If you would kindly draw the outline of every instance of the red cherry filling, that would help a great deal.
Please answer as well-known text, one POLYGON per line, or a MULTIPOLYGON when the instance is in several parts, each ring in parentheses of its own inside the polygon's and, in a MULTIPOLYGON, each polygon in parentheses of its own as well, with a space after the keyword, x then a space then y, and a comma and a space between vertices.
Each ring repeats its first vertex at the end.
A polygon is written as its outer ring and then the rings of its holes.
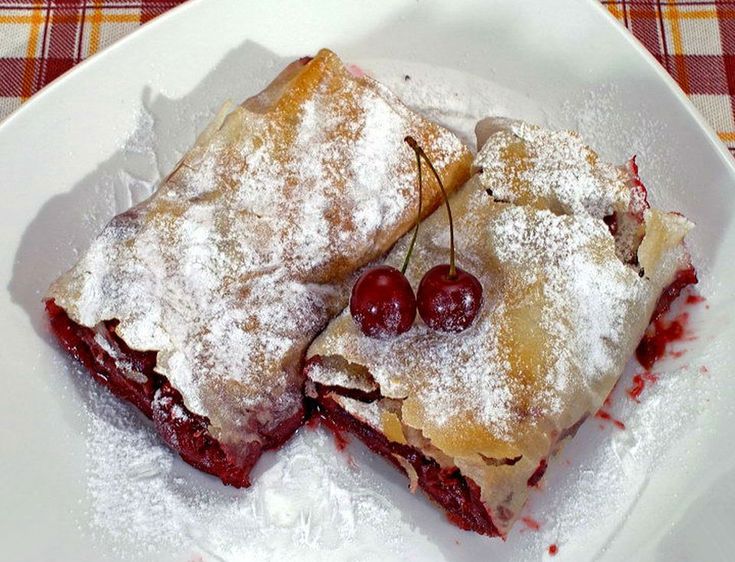
POLYGON ((353 287, 350 302, 350 311, 353 318, 365 335, 377 338, 384 338, 396 336, 409 330, 413 323, 416 315, 416 300, 411 285, 403 273, 394 267, 384 265, 369 269, 362 274, 353 287))
POLYGON ((443 264, 431 268, 424 276, 419 285, 417 293, 417 303, 419 315, 428 326, 434 330, 446 332, 461 332, 471 325, 478 313, 482 302, 482 286, 476 277, 456 266, 454 277, 450 273, 450 264, 443 264))

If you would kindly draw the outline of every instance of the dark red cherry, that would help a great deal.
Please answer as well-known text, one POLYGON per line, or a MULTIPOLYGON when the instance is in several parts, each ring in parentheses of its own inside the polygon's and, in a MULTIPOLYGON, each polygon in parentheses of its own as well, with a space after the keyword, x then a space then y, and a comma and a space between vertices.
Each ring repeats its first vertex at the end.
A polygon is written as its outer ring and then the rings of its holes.
POLYGON ((475 276, 457 267, 454 277, 450 275, 450 264, 442 264, 432 268, 425 274, 420 283, 417 292, 417 305, 419 314, 425 323, 434 330, 446 332, 461 332, 471 325, 478 313, 482 302, 483 287, 475 276))
POLYGON ((353 318, 365 335, 376 338, 384 338, 396 336, 409 330, 413 323, 416 315, 416 301, 413 290, 408 280, 402 272, 393 267, 385 265, 369 269, 362 274, 353 287, 350 302, 350 311, 353 318))

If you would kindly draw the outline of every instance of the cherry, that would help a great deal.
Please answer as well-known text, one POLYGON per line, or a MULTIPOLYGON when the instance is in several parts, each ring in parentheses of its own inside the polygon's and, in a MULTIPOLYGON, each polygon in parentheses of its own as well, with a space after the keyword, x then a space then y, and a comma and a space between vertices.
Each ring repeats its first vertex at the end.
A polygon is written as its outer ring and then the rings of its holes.
POLYGON ((417 292, 418 310, 419 314, 426 324, 434 330, 448 332, 461 332, 471 325, 478 313, 482 302, 482 285, 474 275, 456 267, 453 220, 449 199, 440 177, 427 155, 413 138, 406 137, 406 141, 416 153, 420 168, 420 158, 425 161, 435 178, 441 190, 447 211, 450 231, 450 263, 436 266, 429 270, 422 279, 417 292))
POLYGON ((350 302, 350 311, 355 321, 365 335, 377 338, 384 338, 396 336, 409 330, 414 322, 416 314, 416 301, 413 290, 408 280, 402 272, 391 266, 384 265, 368 269, 362 274, 353 287, 350 302))
POLYGON ((425 323, 434 330, 448 332, 461 332, 470 326, 477 315, 482 301, 483 288, 475 276, 457 267, 454 276, 450 276, 450 264, 443 264, 432 267, 424 276, 420 282, 417 293, 417 306, 419 314, 425 323))

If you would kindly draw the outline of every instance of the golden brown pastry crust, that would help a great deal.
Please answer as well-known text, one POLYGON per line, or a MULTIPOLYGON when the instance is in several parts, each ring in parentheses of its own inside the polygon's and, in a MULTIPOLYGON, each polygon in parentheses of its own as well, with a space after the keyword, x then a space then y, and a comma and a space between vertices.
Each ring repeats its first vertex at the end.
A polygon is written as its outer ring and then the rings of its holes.
MULTIPOLYGON (((405 135, 415 135, 435 161, 450 191, 468 179, 471 154, 453 134, 407 109, 391 92, 367 76, 355 77, 329 50, 321 50, 310 62, 299 61, 286 68, 263 93, 230 110, 225 108, 149 200, 114 218, 75 266, 52 285, 47 295, 78 324, 92 328, 107 320, 119 319, 116 332, 132 349, 158 351, 156 368, 181 394, 189 411, 208 418, 213 437, 232 446, 258 438, 257 428, 268 427, 301 408, 302 358, 307 344, 346 303, 351 278, 357 269, 384 254, 415 220, 416 189, 413 153, 403 142, 405 135)), ((438 187, 431 182, 425 195, 427 214, 439 204, 438 187)))
MULTIPOLYGON (((640 341, 661 292, 689 262, 681 240, 691 224, 679 215, 650 210, 645 215, 645 236, 638 252, 646 272, 642 278, 638 266, 620 260, 615 240, 602 218, 616 208, 627 209, 632 187, 623 170, 603 162, 572 133, 552 132, 518 122, 504 121, 489 138, 474 162, 478 173, 451 199, 457 234, 457 264, 478 276, 484 288, 484 303, 473 326, 459 334, 434 333, 419 320, 409 332, 390 340, 379 341, 363 336, 346 310, 310 346, 307 356, 321 358, 309 367, 309 378, 319 385, 369 388, 368 377, 390 403, 391 413, 387 416, 385 400, 363 403, 334 393, 331 397, 346 410, 398 442, 405 440, 445 466, 456 466, 477 484, 501 534, 508 531, 526 499, 529 477, 579 422, 599 409, 640 341), (486 192, 489 186, 504 199, 498 202, 486 192), (353 384, 344 384, 352 373, 360 373, 353 384), (543 179, 556 178, 544 186, 543 179)), ((425 270, 448 259, 448 227, 445 213, 437 212, 425 220, 407 275, 415 288, 425 270)), ((407 237, 397 244, 386 261, 399 265, 408 243, 407 237)))

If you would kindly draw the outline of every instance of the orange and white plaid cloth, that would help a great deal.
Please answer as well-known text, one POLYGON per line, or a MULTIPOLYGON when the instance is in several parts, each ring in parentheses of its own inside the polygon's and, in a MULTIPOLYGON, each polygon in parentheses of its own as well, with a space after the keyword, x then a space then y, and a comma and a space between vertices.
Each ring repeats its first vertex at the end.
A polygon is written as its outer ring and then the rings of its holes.
POLYGON ((712 126, 730 150, 731 154, 735 154, 735 1, 729 0, 706 1, 702 0, 602 0, 607 9, 630 30, 656 58, 673 77, 712 126))
MULTIPOLYGON (((147 21, 185 0, 0 0, 0 121, 34 93, 79 62, 134 30, 147 21)), ((626 26, 653 54, 685 91, 735 155, 735 1, 731 0, 601 0, 608 10, 626 26)))
POLYGON ((76 64, 131 32, 147 21, 179 4, 185 0, 0 0, 0 120, 17 108, 32 95, 76 64))

